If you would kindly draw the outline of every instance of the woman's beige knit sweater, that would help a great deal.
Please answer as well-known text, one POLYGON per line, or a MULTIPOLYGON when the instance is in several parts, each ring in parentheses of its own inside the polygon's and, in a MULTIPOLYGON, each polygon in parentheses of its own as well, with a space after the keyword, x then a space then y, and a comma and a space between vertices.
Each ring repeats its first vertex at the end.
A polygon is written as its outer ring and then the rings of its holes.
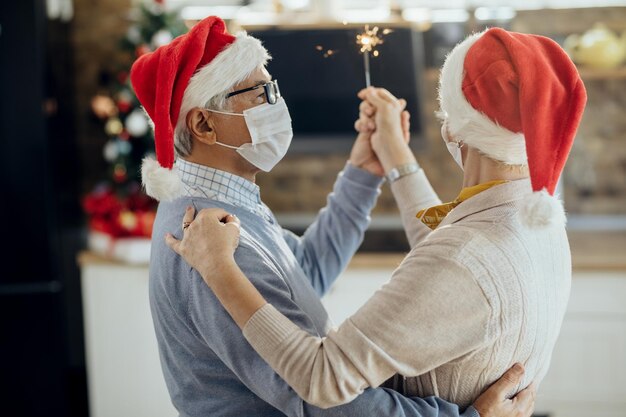
POLYGON ((570 251, 564 225, 538 230, 528 229, 517 220, 521 204, 531 193, 530 180, 518 180, 493 187, 467 200, 454 209, 434 232, 414 217, 418 210, 440 202, 422 171, 396 181, 392 188, 402 214, 404 224, 412 249, 388 282, 352 316, 324 338, 313 336, 297 327, 269 304, 258 311, 245 326, 244 335, 254 348, 295 390, 305 401, 324 408, 349 402, 368 386, 377 386, 398 372, 408 378, 409 395, 427 396, 435 395, 465 407, 471 404, 483 390, 502 375, 516 361, 526 366, 526 375, 520 389, 534 380, 539 383, 546 373, 563 318, 570 291, 571 271, 570 251))

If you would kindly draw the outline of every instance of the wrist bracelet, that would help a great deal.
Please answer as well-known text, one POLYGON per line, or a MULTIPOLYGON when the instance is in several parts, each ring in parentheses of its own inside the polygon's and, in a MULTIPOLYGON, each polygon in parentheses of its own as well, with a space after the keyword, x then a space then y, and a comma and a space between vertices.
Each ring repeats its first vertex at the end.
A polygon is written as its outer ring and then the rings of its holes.
POLYGON ((390 170, 386 177, 390 184, 405 176, 417 172, 421 169, 420 165, 416 162, 412 163, 401 165, 390 170))

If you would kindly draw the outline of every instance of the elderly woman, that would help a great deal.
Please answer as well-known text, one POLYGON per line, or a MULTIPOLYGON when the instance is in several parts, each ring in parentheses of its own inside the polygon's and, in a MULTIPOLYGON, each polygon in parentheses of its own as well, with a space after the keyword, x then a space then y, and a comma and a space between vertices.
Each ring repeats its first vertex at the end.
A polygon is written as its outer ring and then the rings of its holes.
POLYGON ((349 402, 368 386, 377 386, 398 372, 406 378, 407 395, 436 395, 465 407, 471 404, 484 389, 516 362, 524 363, 526 373, 520 389, 545 377, 567 304, 571 277, 571 262, 562 206, 553 194, 569 152, 586 102, 585 89, 572 62, 556 43, 544 37, 509 32, 495 28, 469 37, 454 49, 445 62, 440 79, 440 98, 443 138, 452 155, 464 171, 463 189, 455 201, 442 205, 403 139, 401 121, 402 103, 385 90, 370 89, 360 92, 363 102, 357 129, 372 130, 371 145, 389 178, 412 249, 390 279, 367 303, 324 339, 301 330, 263 299, 235 264, 232 256, 238 240, 238 220, 221 210, 202 211, 194 220, 193 209, 187 212, 186 221, 191 222, 181 242, 168 235, 167 243, 197 269, 242 330, 249 343, 306 401, 324 408, 349 402))

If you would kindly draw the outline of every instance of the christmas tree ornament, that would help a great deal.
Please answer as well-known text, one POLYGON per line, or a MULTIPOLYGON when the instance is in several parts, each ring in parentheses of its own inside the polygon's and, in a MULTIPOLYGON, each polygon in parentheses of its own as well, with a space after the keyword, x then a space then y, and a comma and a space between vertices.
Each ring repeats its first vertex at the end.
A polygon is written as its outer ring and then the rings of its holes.
POLYGON ((100 119, 107 119, 114 116, 118 115, 118 110, 113 101, 110 97, 102 95, 97 95, 92 98, 91 103, 91 108, 94 114, 100 119))
POLYGON ((133 98, 134 97, 132 93, 128 88, 124 88, 117 93, 117 100, 119 101, 132 102, 133 98))
POLYGON ((151 40, 151 45, 155 48, 156 48, 169 44, 173 39, 172 33, 165 29, 161 29, 163 30, 160 30, 154 34, 151 40))
POLYGON ((125 182, 127 178, 127 170, 125 166, 121 164, 117 164, 114 168, 113 173, 113 178, 115 182, 120 183, 125 182))
POLYGON ((144 112, 139 109, 135 109, 128 115, 125 121, 125 127, 128 132, 131 136, 138 137, 145 135, 147 132, 149 127, 147 118, 144 112))
POLYGON ((117 94, 117 107, 121 113, 127 113, 131 110, 132 106, 133 95, 128 89, 124 88, 119 92, 117 94))
POLYGON ((133 104, 129 101, 118 101, 117 103, 117 107, 121 114, 122 113, 128 113, 133 106, 133 104))
POLYGON ((117 142, 116 140, 118 150, 120 155, 124 156, 129 155, 132 149, 132 146, 130 142, 123 140, 118 140, 117 142))
POLYGON ((134 231, 138 224, 138 220, 136 215, 132 212, 128 210, 123 210, 125 211, 120 212, 118 219, 119 223, 121 227, 130 232, 134 231))
POLYGON ((106 161, 110 163, 116 161, 120 154, 118 145, 118 141, 114 139, 107 141, 103 149, 103 156, 106 161))
POLYGON ((128 141, 130 138, 130 134, 125 130, 124 130, 118 135, 119 140, 124 141, 128 141))
POLYGON ((119 118, 115 117, 112 117, 106 122, 105 127, 105 132, 110 136, 115 136, 119 135, 122 131, 123 129, 123 125, 119 118))
POLYGON ((135 25, 131 25, 128 29, 127 32, 126 37, 131 43, 136 45, 140 43, 142 39, 141 33, 139 27, 135 25))
POLYGON ((123 101, 119 101, 117 102, 117 106, 118 108, 120 113, 124 114, 129 112, 132 107, 132 103, 131 102, 123 101))

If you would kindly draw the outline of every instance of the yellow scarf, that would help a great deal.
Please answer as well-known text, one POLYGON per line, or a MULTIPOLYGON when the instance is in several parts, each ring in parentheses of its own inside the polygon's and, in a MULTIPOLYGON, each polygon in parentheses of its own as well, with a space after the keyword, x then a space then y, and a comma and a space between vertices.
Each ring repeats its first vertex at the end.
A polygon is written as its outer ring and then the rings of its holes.
POLYGON ((463 202, 476 195, 490 188, 508 182, 503 180, 496 180, 463 189, 454 201, 422 210, 415 216, 422 221, 426 225, 433 230, 437 228, 443 219, 456 207, 463 202))

